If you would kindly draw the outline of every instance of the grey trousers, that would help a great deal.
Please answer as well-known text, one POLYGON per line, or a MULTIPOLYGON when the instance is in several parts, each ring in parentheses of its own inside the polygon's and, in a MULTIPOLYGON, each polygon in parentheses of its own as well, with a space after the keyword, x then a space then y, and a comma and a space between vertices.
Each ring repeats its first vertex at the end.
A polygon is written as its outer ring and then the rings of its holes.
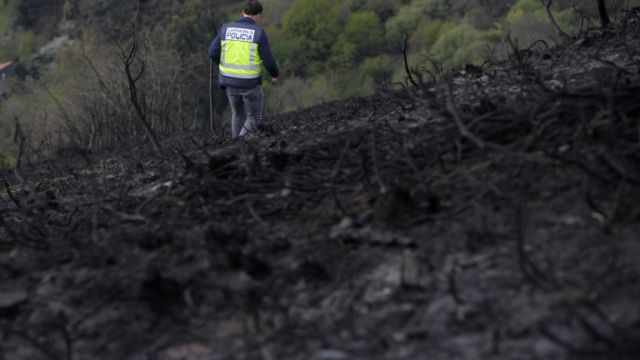
POLYGON ((256 130, 262 118, 263 102, 263 94, 262 87, 259 85, 251 89, 226 88, 226 92, 229 100, 232 114, 232 137, 243 136, 256 130))

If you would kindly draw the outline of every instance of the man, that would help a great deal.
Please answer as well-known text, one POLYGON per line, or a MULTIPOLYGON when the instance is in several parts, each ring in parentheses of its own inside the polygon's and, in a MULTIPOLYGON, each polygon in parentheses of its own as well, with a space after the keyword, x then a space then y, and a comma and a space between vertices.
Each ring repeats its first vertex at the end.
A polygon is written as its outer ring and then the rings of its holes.
POLYGON ((263 7, 257 0, 251 0, 242 11, 242 17, 234 22, 223 25, 210 47, 209 55, 212 60, 219 64, 219 81, 222 88, 226 88, 226 92, 230 103, 232 115, 232 137, 243 136, 256 130, 262 118, 263 100, 263 92, 261 86, 261 75, 263 66, 268 70, 274 82, 279 78, 279 70, 272 54, 267 36, 264 30, 257 25, 261 18, 263 7))

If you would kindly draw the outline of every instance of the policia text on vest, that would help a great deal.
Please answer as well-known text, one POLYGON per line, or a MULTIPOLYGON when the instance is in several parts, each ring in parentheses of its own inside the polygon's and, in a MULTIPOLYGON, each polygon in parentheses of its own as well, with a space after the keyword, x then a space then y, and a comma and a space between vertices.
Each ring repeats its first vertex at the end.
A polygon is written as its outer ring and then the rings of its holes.
POLYGON ((232 118, 232 137, 242 136, 256 130, 262 118, 263 100, 263 94, 261 86, 262 78, 262 67, 266 68, 274 81, 279 77, 279 70, 270 48, 269 41, 265 32, 257 23, 261 19, 262 7, 257 0, 251 0, 243 10, 243 16, 234 22, 223 25, 211 45, 209 51, 210 58, 219 64, 219 82, 222 88, 226 88, 226 92, 231 106, 232 118))
POLYGON ((255 33, 255 31, 250 29, 236 28, 228 28, 225 36, 225 40, 230 41, 235 40, 240 41, 253 42, 255 33))

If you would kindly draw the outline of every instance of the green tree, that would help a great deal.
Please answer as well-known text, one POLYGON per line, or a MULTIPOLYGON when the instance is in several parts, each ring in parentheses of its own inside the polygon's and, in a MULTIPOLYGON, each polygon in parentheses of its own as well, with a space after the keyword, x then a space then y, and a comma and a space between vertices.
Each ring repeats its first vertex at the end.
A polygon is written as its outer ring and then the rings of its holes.
POLYGON ((78 14, 78 18, 87 22, 86 27, 95 28, 107 36, 113 37, 123 26, 123 20, 122 15, 131 16, 135 14, 137 6, 137 1, 125 0, 82 0, 77 4, 78 14))
POLYGON ((26 28, 50 35, 54 33, 56 25, 62 14, 62 9, 64 4, 64 0, 5 0, 5 4, 13 21, 13 25, 19 28, 26 28))
POLYGON ((512 41, 520 48, 525 48, 529 46, 533 43, 539 40, 543 40, 546 42, 557 41, 558 37, 553 28, 547 21, 540 19, 529 14, 525 14, 512 23, 509 27, 509 35, 512 41))
POLYGON ((290 7, 293 0, 270 0, 263 3, 264 8, 263 17, 263 21, 268 24, 275 24, 280 25, 284 15, 290 7))
POLYGON ((495 24, 495 20, 490 14, 486 8, 478 5, 472 7, 467 11, 465 12, 464 21, 465 22, 479 29, 484 30, 492 28, 495 24))
POLYGON ((481 65, 485 60, 488 48, 492 47, 492 43, 486 34, 466 24, 461 24, 456 27, 439 38, 432 48, 432 54, 434 59, 442 64, 445 70, 452 70, 467 64, 481 65))
POLYGON ((446 0, 413 0, 412 2, 401 7, 396 15, 388 20, 385 25, 386 31, 386 39, 389 50, 394 51, 402 50, 404 36, 414 32, 417 27, 423 18, 434 19, 445 18, 448 14, 448 5, 446 0))
POLYGON ((10 14, 4 2, 0 0, 0 37, 4 36, 8 33, 11 28, 12 23, 11 19, 10 14))
POLYGON ((417 50, 429 49, 436 43, 438 39, 449 31, 456 27, 456 25, 453 21, 439 20, 428 20, 424 19, 410 38, 410 44, 412 49, 417 50))
POLYGON ((389 55, 384 54, 379 56, 365 59, 360 68, 360 74, 363 86, 366 89, 372 89, 377 85, 388 84, 393 74, 393 64, 389 55))
POLYGON ((358 51, 358 46, 353 42, 349 38, 343 34, 338 39, 332 47, 332 55, 329 61, 332 68, 344 69, 345 68, 353 67, 356 62, 358 51))
POLYGON ((332 54, 330 60, 331 67, 337 67, 341 69, 351 68, 363 58, 369 56, 376 54, 382 50, 384 39, 384 32, 381 24, 375 12, 366 11, 362 12, 357 12, 350 15, 346 24, 344 30, 332 47, 332 54))
POLYGON ((369 11, 359 12, 351 14, 345 27, 344 34, 352 42, 356 45, 358 57, 364 57, 376 54, 380 51, 383 45, 384 38, 384 31, 381 23, 377 15, 373 12, 369 11))
POLYGON ((331 55, 332 46, 337 39, 340 30, 337 18, 340 2, 339 0, 295 0, 283 20, 283 29, 284 37, 289 47, 287 62, 292 70, 296 73, 302 74, 317 73, 325 67, 323 64, 331 55))
POLYGON ((379 17, 382 22, 384 22, 394 15, 402 4, 403 3, 399 1, 379 0, 367 0, 366 9, 375 12, 379 17))
POLYGON ((205 0, 173 0, 172 5, 171 16, 166 26, 161 30, 164 34, 164 38, 169 47, 175 50, 184 57, 189 54, 201 52, 204 52, 212 38, 211 29, 211 20, 210 7, 205 0))
POLYGON ((41 44, 41 41, 37 35, 37 34, 32 31, 24 31, 20 36, 18 42, 17 52, 17 56, 21 62, 26 62, 30 56, 36 52, 38 48, 41 44))
POLYGON ((510 9, 506 17, 507 23, 512 23, 518 19, 526 14, 532 14, 541 10, 542 9, 541 4, 539 0, 518 0, 510 9))
MULTIPOLYGON (((522 46, 527 46, 538 40, 553 41, 560 41, 559 37, 555 32, 545 8, 539 0, 519 0, 510 10, 506 16, 506 22, 511 36, 522 46)), ((567 4, 558 3, 554 2, 554 17, 561 29, 569 34, 574 34, 577 30, 576 25, 579 21, 573 8, 567 4)))
POLYGON ((282 26, 278 26, 275 24, 271 24, 264 27, 265 30, 268 35, 270 42, 271 48, 275 56, 279 63, 288 62, 288 59, 292 59, 293 55, 291 44, 288 43, 290 40, 288 36, 285 36, 284 30, 282 26))

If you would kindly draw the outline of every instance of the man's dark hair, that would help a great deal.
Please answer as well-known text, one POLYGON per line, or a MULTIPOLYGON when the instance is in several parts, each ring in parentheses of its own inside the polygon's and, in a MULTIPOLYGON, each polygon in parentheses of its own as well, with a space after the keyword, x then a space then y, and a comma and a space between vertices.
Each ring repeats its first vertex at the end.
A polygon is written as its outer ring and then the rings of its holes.
POLYGON ((257 15, 262 13, 263 12, 263 8, 260 2, 256 0, 250 0, 246 6, 243 10, 243 12, 247 15, 257 15))

